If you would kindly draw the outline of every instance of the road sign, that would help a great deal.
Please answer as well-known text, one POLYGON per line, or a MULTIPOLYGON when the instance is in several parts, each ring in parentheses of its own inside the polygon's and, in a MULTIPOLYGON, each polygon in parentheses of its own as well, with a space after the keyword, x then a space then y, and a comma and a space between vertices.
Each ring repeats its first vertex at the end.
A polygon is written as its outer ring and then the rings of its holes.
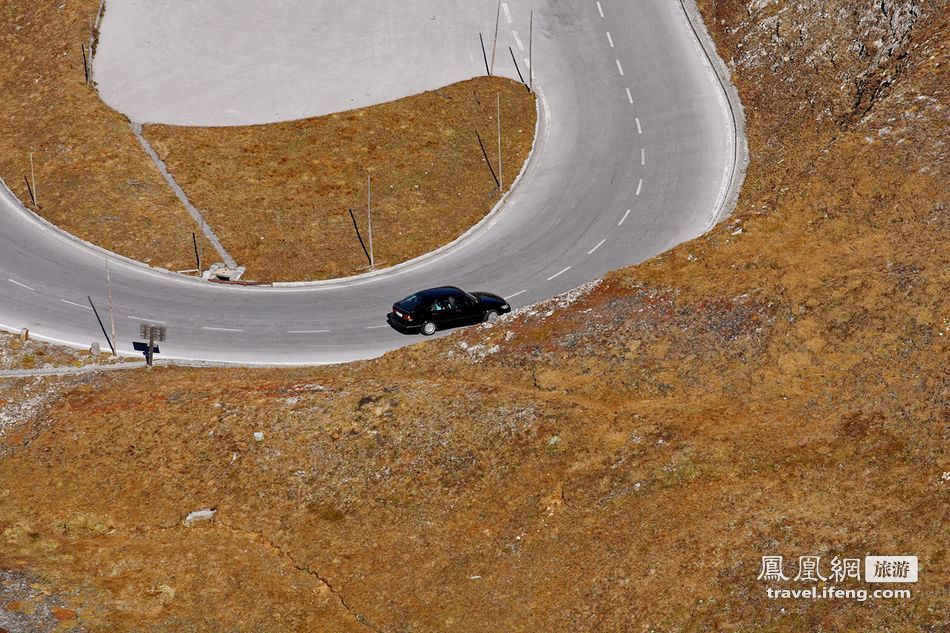
POLYGON ((155 345, 156 341, 166 341, 166 327, 164 326, 142 323, 140 326, 140 337, 148 340, 146 351, 146 360, 148 366, 152 366, 154 353, 158 351, 158 347, 155 345))
POLYGON ((166 340, 166 333, 167 329, 166 326, 152 325, 153 324, 142 323, 140 326, 140 337, 144 339, 153 339, 151 340, 162 342, 166 340))

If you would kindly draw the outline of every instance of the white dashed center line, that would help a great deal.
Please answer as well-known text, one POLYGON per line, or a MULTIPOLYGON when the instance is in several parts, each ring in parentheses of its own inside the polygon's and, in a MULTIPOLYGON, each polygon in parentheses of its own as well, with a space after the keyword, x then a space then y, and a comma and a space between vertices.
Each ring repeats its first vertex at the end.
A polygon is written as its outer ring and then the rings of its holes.
POLYGON ((547 278, 548 281, 552 280, 557 277, 571 269, 571 266, 568 266, 563 269, 557 273, 547 278))
POLYGON ((320 330, 301 330, 287 331, 287 333, 292 334, 300 334, 323 333, 330 333, 330 330, 322 329, 320 330))
POLYGON ((635 195, 639 196, 642 188, 643 180, 644 179, 640 178, 638 184, 637 189, 635 195))
POLYGON ((229 328, 223 328, 217 327, 203 326, 202 329, 207 330, 213 331, 232 332, 242 332, 245 331, 241 329, 229 328))
POLYGON ((512 24, 513 20, 510 12, 508 4, 505 2, 502 3, 502 8, 505 15, 506 19, 509 24, 512 24))
POLYGON ((624 72, 621 63, 619 59, 616 59, 615 61, 619 72, 621 76, 624 76, 624 72))
MULTIPOLYGON (((136 316, 128 315, 127 318, 134 320, 146 322, 150 323, 167 324, 166 322, 153 319, 149 319, 136 316)), ((214 329, 212 328, 205 328, 208 329, 214 329)))
POLYGON ((510 295, 507 296, 509 300, 526 292, 527 292, 527 289, 525 289, 510 295))
POLYGON ((32 292, 36 291, 31 287, 24 284, 13 279, 8 279, 8 281, 14 284, 32 292))
POLYGON ((77 307, 88 310, 92 310, 93 309, 89 306, 80 304, 67 300, 63 299, 59 299, 61 300, 61 302, 77 307))
POLYGON ((641 165, 645 165, 645 148, 641 148, 641 165))
POLYGON ((628 86, 626 89, 626 93, 628 100, 630 104, 633 104, 633 98, 630 90, 628 86))
POLYGON ((599 14, 602 19, 605 17, 604 14, 601 4, 598 0, 596 4, 599 14))
POLYGON ((374 329, 378 329, 382 328, 389 327, 388 323, 387 325, 367 326, 364 328, 370 330, 374 329))
POLYGON ((625 213, 621 219, 618 223, 618 226, 622 225, 629 215, 631 211, 631 209, 627 209, 625 213))
POLYGON ((611 48, 614 48, 614 43, 611 36, 610 31, 606 32, 606 36, 608 40, 609 44, 611 48))
POLYGON ((590 255, 593 254, 596 250, 606 242, 606 238, 604 239, 603 239, 586 254, 590 255))
POLYGON ((638 117, 635 118, 638 134, 642 134, 642 130, 640 121, 638 117))
POLYGON ((525 51, 523 43, 518 34, 516 30, 512 30, 512 34, 515 40, 516 44, 520 51, 525 51))

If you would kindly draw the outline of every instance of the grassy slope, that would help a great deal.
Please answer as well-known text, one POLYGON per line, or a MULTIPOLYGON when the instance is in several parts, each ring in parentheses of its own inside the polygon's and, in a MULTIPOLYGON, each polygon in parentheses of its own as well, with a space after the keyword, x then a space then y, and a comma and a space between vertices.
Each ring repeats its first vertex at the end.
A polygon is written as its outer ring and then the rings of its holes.
POLYGON ((947 234, 946 3, 839 3, 772 3, 759 10, 733 1, 702 6, 724 58, 731 61, 747 112, 752 163, 737 213, 727 224, 644 265, 620 271, 569 307, 552 304, 499 324, 342 368, 282 371, 166 370, 89 379, 73 386, 41 416, 0 438, 0 566, 36 575, 52 590, 75 590, 80 622, 92 628, 251 630, 264 621, 274 630, 308 626, 333 630, 358 619, 380 630, 937 630, 948 625, 946 535, 947 511, 947 234), (879 553, 916 554, 923 568, 912 601, 874 603, 769 601, 757 576, 762 554, 858 557, 879 553), (179 524, 188 511, 215 506, 214 522, 185 529, 179 524))
POLYGON ((482 77, 385 104, 317 118, 263 126, 217 128, 145 127, 146 134, 191 200, 203 213, 233 257, 249 268, 249 276, 259 280, 278 281, 340 277, 363 272, 368 263, 346 209, 354 209, 364 241, 368 239, 366 216, 366 176, 372 173, 374 256, 385 267, 417 257, 451 241, 480 220, 499 199, 498 189, 480 150, 475 131, 479 132, 497 173, 496 99, 499 95, 503 126, 502 151, 504 186, 506 190, 531 150, 536 120, 535 99, 520 83, 502 78, 482 77))

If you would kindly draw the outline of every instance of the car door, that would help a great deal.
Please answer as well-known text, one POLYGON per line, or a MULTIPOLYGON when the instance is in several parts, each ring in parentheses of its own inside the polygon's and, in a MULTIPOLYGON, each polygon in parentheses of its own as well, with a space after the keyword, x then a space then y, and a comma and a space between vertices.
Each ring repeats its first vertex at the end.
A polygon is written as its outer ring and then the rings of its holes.
POLYGON ((465 324, 466 313, 458 295, 453 294, 446 298, 447 306, 445 313, 446 323, 447 327, 457 327, 465 324))
POLYGON ((448 297, 442 296, 434 298, 428 308, 429 319, 437 324, 440 328, 451 327, 453 322, 456 317, 451 308, 448 297))
POLYGON ((460 325, 469 325, 479 323, 483 320, 483 313, 481 305, 463 292, 460 296, 456 297, 456 301, 460 311, 459 322, 460 325))

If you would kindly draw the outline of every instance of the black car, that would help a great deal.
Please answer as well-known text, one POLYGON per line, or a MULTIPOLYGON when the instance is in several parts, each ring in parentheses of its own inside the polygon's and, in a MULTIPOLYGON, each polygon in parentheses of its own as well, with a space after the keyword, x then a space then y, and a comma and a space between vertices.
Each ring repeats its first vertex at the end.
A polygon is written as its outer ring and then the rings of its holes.
POLYGON ((455 287, 440 287, 420 291, 394 303, 392 312, 387 315, 388 324, 397 329, 409 332, 419 331, 424 335, 432 335, 438 330, 486 322, 492 322, 501 314, 508 313, 511 309, 506 300, 495 294, 484 292, 467 292, 455 287))

